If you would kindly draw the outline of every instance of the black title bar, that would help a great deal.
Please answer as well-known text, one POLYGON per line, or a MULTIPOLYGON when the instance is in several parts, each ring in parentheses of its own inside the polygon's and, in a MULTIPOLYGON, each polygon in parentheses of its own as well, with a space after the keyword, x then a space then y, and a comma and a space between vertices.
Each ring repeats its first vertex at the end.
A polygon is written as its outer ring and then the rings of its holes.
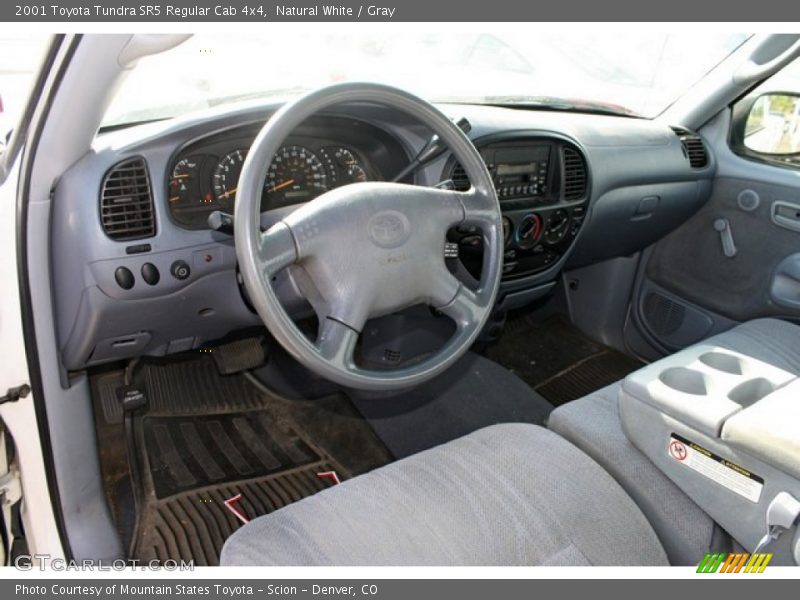
POLYGON ((13 0, 0 3, 0 22, 126 22, 135 23, 158 22, 397 22, 624 22, 644 21, 655 22, 790 22, 798 20, 800 4, 784 0, 760 0, 756 3, 739 0, 671 0, 667 2, 645 2, 641 0, 573 0, 569 2, 526 0, 379 0, 374 3, 364 3, 345 0, 336 2, 240 0, 221 2, 214 0, 173 0, 166 2, 135 0, 46 0, 39 2, 13 0))

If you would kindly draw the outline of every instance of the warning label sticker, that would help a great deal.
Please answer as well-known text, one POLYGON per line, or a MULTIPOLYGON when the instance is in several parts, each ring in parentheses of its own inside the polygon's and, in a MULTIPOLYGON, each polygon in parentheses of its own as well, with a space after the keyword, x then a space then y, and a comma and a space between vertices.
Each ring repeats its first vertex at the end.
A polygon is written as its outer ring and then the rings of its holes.
POLYGON ((763 478, 734 463, 728 461, 697 444, 689 441, 678 434, 672 433, 669 439, 668 452, 671 458, 677 462, 699 473, 754 503, 759 502, 764 483, 763 478))

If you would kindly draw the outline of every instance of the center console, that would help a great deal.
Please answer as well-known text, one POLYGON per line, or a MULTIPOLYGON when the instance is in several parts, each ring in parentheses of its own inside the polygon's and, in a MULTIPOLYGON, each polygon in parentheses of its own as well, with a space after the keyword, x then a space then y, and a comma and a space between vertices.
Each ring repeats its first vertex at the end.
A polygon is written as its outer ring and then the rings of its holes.
POLYGON ((800 380, 795 375, 743 354, 701 343, 653 363, 630 375, 624 380, 620 394, 620 412, 626 435, 636 446, 706 512, 748 550, 774 555, 768 559, 774 564, 800 564, 800 535, 797 524, 800 516, 800 380), (769 529, 776 539, 761 547, 769 529))
MULTIPOLYGON (((583 224, 589 195, 589 175, 585 158, 576 146, 564 140, 540 137, 492 141, 479 146, 480 153, 493 179, 503 215, 503 222, 505 247, 503 273, 504 280, 511 280, 543 271, 555 263, 568 251, 583 224)), ((459 255, 466 268, 477 278, 480 272, 482 249, 480 232, 469 228, 460 228, 450 232, 449 241, 459 244, 459 255)), ((456 190, 469 190, 470 183, 462 167, 454 161, 445 166, 444 178, 452 180, 456 190)))

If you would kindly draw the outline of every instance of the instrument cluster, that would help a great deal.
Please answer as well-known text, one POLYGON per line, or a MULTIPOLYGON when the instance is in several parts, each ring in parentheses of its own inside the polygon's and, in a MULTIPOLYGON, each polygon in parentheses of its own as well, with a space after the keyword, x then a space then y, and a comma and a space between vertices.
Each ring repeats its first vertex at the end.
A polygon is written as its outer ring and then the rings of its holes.
MULTIPOLYGON (((290 137, 276 153, 267 169, 262 198, 262 212, 287 206, 305 203, 332 189, 352 183, 383 180, 384 176, 380 169, 370 161, 362 150, 334 139, 301 135, 290 137)), ((173 161, 167 179, 167 196, 171 217, 177 225, 189 229, 207 229, 208 214, 216 210, 232 214, 241 170, 254 136, 240 137, 232 136, 218 135, 185 148, 173 161)))

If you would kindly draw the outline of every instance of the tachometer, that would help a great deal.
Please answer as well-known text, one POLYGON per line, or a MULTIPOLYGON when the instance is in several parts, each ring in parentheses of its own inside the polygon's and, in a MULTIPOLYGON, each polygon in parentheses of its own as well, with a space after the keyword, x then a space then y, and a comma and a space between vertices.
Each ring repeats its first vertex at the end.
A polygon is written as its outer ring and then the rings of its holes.
POLYGON ((293 145, 280 148, 273 159, 268 171, 265 184, 265 197, 270 208, 304 202, 308 201, 328 190, 328 176, 325 168, 322 163, 312 151, 302 146, 293 145))
POLYGON ((212 189, 217 200, 223 209, 229 211, 232 209, 242 165, 247 153, 247 149, 238 149, 223 157, 217 165, 214 170, 212 178, 212 189))

